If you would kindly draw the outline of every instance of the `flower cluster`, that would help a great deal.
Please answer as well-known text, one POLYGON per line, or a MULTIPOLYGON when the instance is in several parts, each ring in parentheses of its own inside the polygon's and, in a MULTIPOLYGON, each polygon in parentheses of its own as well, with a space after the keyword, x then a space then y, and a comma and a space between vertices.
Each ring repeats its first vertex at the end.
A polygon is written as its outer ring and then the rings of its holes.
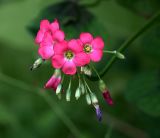
MULTIPOLYGON (((79 99, 81 95, 85 94, 86 100, 89 105, 92 104, 95 108, 96 113, 99 121, 102 119, 102 115, 99 104, 98 105, 98 100, 96 96, 92 91, 89 86, 85 78, 86 75, 91 76, 93 69, 99 78, 99 87, 101 91, 104 98, 109 105, 113 104, 110 94, 104 82, 100 77, 98 73, 94 67, 91 62, 99 62, 102 58, 104 52, 104 42, 102 37, 93 37, 89 32, 85 32, 81 33, 77 39, 65 40, 65 34, 60 28, 59 21, 55 20, 51 23, 47 20, 42 20, 40 24, 40 28, 35 39, 35 43, 39 46, 38 54, 42 57, 36 60, 31 69, 35 69, 41 65, 45 60, 51 61, 52 65, 55 70, 53 75, 45 85, 45 89, 53 89, 56 93, 60 99, 63 90, 63 84, 65 76, 70 76, 70 80, 68 84, 68 88, 66 90, 66 100, 70 102, 71 96, 71 87, 73 75, 78 77, 79 83, 75 92, 75 99, 79 99)), ((113 53, 119 55, 120 53, 117 54, 117 51, 108 51, 108 53, 113 53)))

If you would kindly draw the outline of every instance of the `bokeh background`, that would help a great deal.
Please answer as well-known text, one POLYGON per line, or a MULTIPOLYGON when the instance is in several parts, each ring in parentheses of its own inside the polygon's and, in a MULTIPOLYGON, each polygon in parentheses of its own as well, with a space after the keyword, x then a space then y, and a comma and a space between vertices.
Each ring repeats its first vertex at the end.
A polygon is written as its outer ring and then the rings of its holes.
MULTIPOLYGON (((29 68, 38 57, 37 48, 34 43, 34 36, 39 26, 39 21, 45 17, 51 21, 55 18, 59 19, 62 27, 66 34, 67 38, 77 38, 80 32, 84 32, 88 31, 95 35, 101 35, 105 41, 105 49, 110 50, 118 49, 134 32, 142 27, 160 8, 160 0, 81 0, 77 1, 59 0, 0 0, 0 138, 92 138, 160 138, 160 74, 159 70, 160 66, 160 17, 152 27, 148 29, 126 49, 124 53, 127 59, 123 60, 117 60, 110 69, 103 77, 110 91, 114 101, 114 106, 110 107, 104 101, 101 93, 98 88, 98 81, 87 80, 92 89, 97 95, 101 107, 103 111, 103 119, 101 123, 97 121, 94 108, 86 104, 85 98, 83 95, 77 102, 74 97, 74 89, 71 102, 65 102, 65 95, 60 101, 52 90, 43 90, 44 84, 50 77, 54 71, 50 63, 46 63, 35 71, 30 71, 29 68)), ((111 55, 104 54, 103 61, 95 65, 99 72, 103 69, 110 59, 111 55)), ((66 80, 65 85, 69 85, 66 80)))

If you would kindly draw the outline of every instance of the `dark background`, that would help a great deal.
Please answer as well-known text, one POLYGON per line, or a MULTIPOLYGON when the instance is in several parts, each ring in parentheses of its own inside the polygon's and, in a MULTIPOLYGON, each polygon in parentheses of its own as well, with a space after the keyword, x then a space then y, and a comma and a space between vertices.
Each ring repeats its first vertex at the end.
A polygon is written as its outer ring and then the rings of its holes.
MULTIPOLYGON (((140 29, 160 8, 160 0, 101 0, 97 1, 93 0, 79 0, 78 4, 73 2, 53 0, 0 0, 0 138, 84 138, 160 138, 160 74, 159 70, 160 66, 160 18, 128 47, 123 54, 126 56, 126 60, 117 60, 103 78, 109 88, 115 104, 113 107, 108 106, 103 99, 102 95, 98 88, 98 81, 88 81, 92 91, 96 93, 103 112, 103 119, 101 123, 97 121, 94 108, 86 104, 85 98, 83 95, 77 102, 74 97, 74 91, 72 91, 73 95, 71 102, 66 102, 64 96, 60 101, 52 90, 43 91, 43 87, 54 71, 49 62, 44 64, 42 67, 35 71, 30 71, 29 68, 38 57, 37 48, 34 43, 34 36, 38 29, 40 20, 46 18, 52 21, 56 18, 58 18, 64 31, 65 31, 67 38, 77 38, 80 32, 90 31, 94 36, 101 35, 105 41, 105 49, 110 50, 118 49, 135 31, 140 29)), ((103 59, 100 63, 95 64, 99 73, 109 61, 112 55, 104 54, 103 59)))

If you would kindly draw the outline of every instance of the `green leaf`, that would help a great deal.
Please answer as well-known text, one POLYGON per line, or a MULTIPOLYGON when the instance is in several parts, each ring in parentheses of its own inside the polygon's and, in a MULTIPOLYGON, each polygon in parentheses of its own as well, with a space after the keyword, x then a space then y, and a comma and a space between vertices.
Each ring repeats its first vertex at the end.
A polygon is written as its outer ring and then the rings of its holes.
POLYGON ((137 13, 137 14, 146 18, 150 17, 153 13, 159 10, 160 6, 160 1, 158 0, 144 0, 146 1, 140 0, 133 0, 135 1, 131 0, 116 0, 118 4, 119 4, 132 11, 135 13, 137 13))
POLYGON ((152 116, 160 116, 160 95, 159 91, 160 87, 160 76, 158 71, 149 71, 147 72, 141 73, 136 76, 131 80, 129 82, 127 86, 127 88, 125 92, 125 96, 127 100, 136 106, 141 110, 146 113, 152 116))
POLYGON ((153 29, 144 34, 144 36, 142 40, 141 41, 140 46, 141 44, 140 48, 140 52, 146 56, 147 56, 152 59, 158 62, 159 64, 160 54, 160 38, 159 40, 160 34, 160 25, 156 25, 153 29))

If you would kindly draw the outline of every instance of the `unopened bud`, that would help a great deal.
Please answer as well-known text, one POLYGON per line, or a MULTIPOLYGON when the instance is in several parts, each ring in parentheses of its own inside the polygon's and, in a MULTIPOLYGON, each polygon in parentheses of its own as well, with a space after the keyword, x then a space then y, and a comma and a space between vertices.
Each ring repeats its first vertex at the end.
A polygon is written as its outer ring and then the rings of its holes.
POLYGON ((56 95, 60 94, 60 93, 62 89, 62 85, 60 84, 59 84, 56 90, 56 95))
POLYGON ((100 80, 99 83, 99 88, 102 92, 106 90, 107 88, 107 87, 104 81, 102 80, 100 80))
POLYGON ((80 87, 82 94, 85 94, 85 87, 83 83, 82 84, 81 82, 80 87))
POLYGON ((125 59, 125 56, 121 53, 117 51, 116 50, 115 56, 116 54, 117 58, 121 59, 125 59))
POLYGON ((30 70, 34 70, 40 67, 44 61, 42 58, 38 58, 33 64, 30 68, 30 70))
POLYGON ((91 103, 91 99, 88 93, 85 95, 87 103, 89 106, 91 103))
POLYGON ((78 100, 79 99, 81 95, 81 91, 79 87, 76 89, 75 96, 76 100, 78 100))
POLYGON ((70 101, 71 97, 71 80, 68 87, 68 88, 66 92, 66 101, 70 101))
POLYGON ((93 104, 97 104, 98 102, 98 100, 95 94, 93 93, 91 93, 91 100, 93 104))

